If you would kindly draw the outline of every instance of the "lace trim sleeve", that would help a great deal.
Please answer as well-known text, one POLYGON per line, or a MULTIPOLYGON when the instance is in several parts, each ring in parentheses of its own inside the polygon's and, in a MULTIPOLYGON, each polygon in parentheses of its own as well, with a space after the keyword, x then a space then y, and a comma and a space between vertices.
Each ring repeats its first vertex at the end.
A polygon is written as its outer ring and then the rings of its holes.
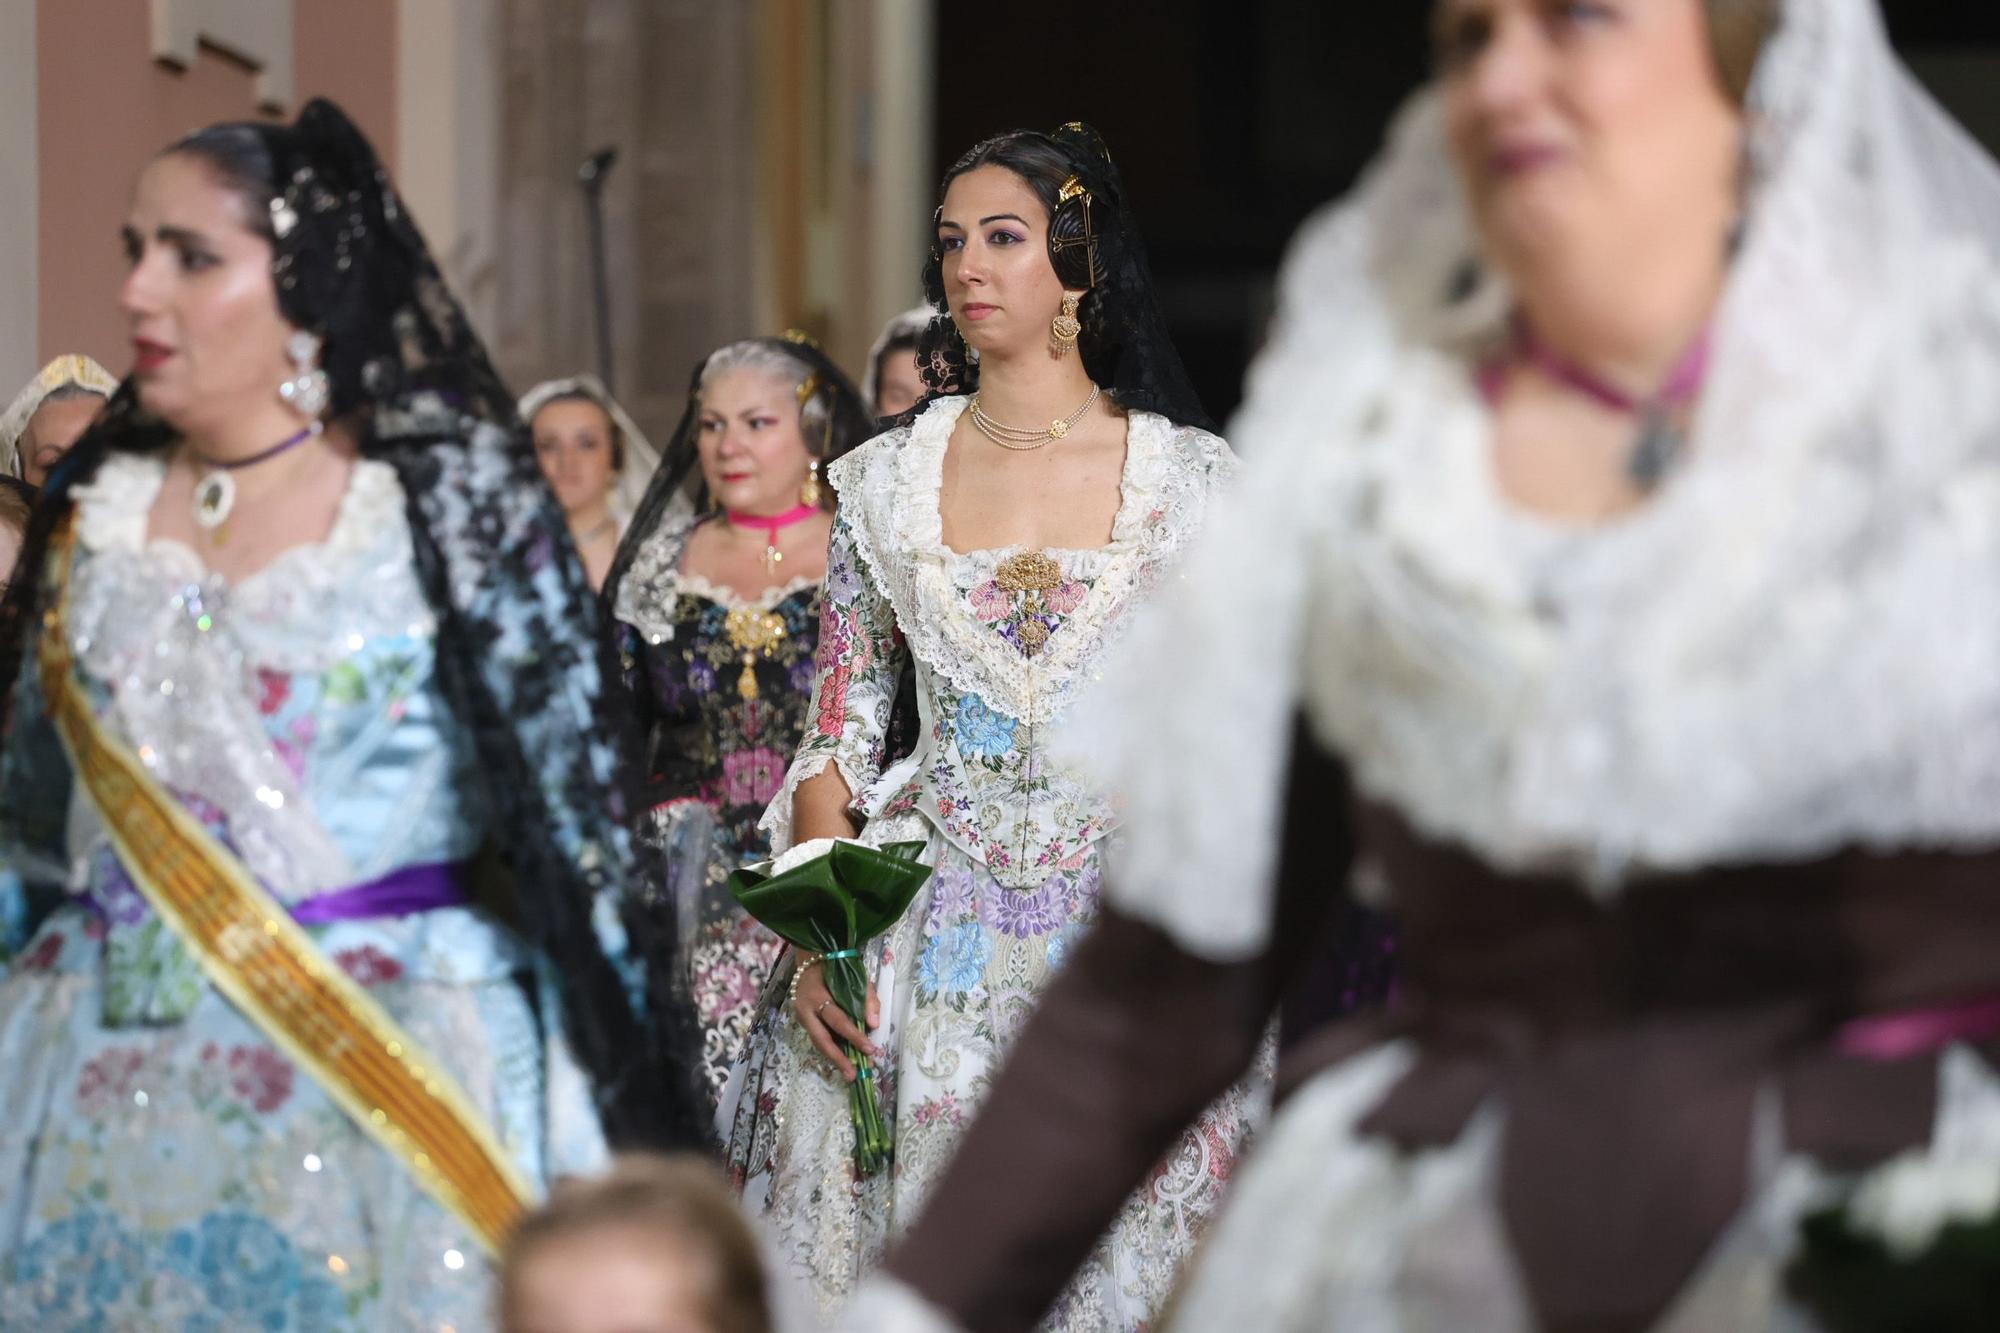
POLYGON ((759 823, 769 834, 774 856, 793 845, 794 801, 798 785, 834 764, 850 789, 852 805, 861 806, 865 789, 879 776, 884 757, 888 722, 907 650, 898 632, 893 609, 860 556, 847 513, 836 516, 830 537, 816 660, 816 675, 805 734, 781 789, 759 823))

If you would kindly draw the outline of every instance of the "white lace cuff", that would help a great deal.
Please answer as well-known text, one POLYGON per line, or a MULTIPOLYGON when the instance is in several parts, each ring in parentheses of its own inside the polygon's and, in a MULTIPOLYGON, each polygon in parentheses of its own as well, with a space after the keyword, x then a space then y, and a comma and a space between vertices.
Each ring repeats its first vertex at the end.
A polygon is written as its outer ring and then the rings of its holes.
POLYGON ((857 769, 846 759, 836 754, 799 755, 788 771, 783 785, 760 819, 759 828, 769 835, 771 856, 776 859, 794 847, 794 805, 797 789, 804 782, 832 766, 846 783, 850 793, 848 809, 858 813, 863 793, 868 784, 857 777, 857 769))

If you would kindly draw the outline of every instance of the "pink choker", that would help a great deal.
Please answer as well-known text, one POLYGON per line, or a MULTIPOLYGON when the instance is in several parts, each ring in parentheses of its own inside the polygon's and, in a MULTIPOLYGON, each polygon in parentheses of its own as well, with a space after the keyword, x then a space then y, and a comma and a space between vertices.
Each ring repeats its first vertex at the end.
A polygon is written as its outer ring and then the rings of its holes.
POLYGON ((725 510, 724 517, 731 526, 748 530, 762 530, 767 536, 767 546, 763 558, 768 572, 774 575, 784 556, 778 549, 776 540, 778 532, 803 521, 821 512, 818 506, 801 504, 779 514, 767 516, 753 515, 725 510))

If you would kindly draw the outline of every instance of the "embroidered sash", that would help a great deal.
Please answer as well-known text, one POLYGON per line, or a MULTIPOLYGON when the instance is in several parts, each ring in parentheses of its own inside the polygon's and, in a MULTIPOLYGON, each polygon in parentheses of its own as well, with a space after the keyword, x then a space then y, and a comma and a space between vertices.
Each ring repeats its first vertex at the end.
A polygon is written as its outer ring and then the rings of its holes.
POLYGON ((534 1193, 459 1086, 366 991, 320 952, 310 937, 221 844, 149 775, 138 758, 103 728, 77 678, 65 628, 71 536, 67 521, 50 542, 54 585, 43 627, 39 668, 48 708, 80 782, 96 807, 132 880, 162 921, 176 931, 218 989, 277 1046, 315 1079, 352 1120, 399 1160, 434 1198, 458 1217, 488 1250, 496 1252, 534 1193))

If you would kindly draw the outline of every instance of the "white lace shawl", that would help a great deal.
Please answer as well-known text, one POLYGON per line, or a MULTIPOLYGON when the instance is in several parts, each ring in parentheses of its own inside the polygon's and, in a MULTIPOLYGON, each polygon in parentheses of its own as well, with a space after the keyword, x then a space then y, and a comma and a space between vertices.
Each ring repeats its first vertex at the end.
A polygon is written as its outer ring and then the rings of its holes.
POLYGON ((1306 225, 1284 270, 1280 321, 1231 432, 1249 460, 1243 484, 1216 511, 1172 593, 1142 619, 1066 741, 1073 754, 1123 794, 1129 835, 1112 898, 1206 956, 1238 958, 1263 946, 1290 722, 1302 699, 1320 737, 1343 753, 1363 791, 1506 868, 1567 868, 1604 893, 1640 874, 1725 861, 1805 858, 1845 846, 1991 846, 2000 832, 2000 173, 1893 60, 1871 0, 1791 0, 1753 87, 1749 230, 1724 300, 1690 460, 1646 510, 1598 531, 1565 529, 1511 509, 1495 486, 1468 351, 1500 331, 1510 302, 1496 282, 1452 305, 1446 293, 1477 245, 1446 156, 1437 95, 1419 94, 1355 198, 1306 225))
POLYGON ((357 460, 333 526, 324 542, 291 548, 236 585, 208 572, 192 550, 176 541, 146 538, 149 514, 165 471, 156 458, 114 452, 76 493, 79 560, 72 589, 68 628, 80 668, 109 691, 109 722, 164 785, 227 812, 236 849, 259 879, 286 900, 351 884, 355 870, 319 819, 296 778, 274 753, 257 707, 257 671, 323 674, 349 658, 364 639, 385 633, 434 634, 436 619, 415 577, 402 487, 389 464, 357 460))
POLYGON ((891 605, 913 655, 957 689, 1020 721, 1043 724, 1061 717, 1080 684, 1087 680, 1133 599, 1190 544, 1208 511, 1210 491, 1235 472, 1236 459, 1222 439, 1145 411, 1130 414, 1121 496, 1109 543, 1098 551, 1098 577, 1085 598, 1039 656, 1026 658, 973 612, 958 587, 953 570, 966 558, 943 543, 940 497, 944 463, 952 431, 969 400, 948 396, 935 400, 911 426, 888 431, 831 465, 829 475, 850 511, 850 524, 865 571, 891 605))

